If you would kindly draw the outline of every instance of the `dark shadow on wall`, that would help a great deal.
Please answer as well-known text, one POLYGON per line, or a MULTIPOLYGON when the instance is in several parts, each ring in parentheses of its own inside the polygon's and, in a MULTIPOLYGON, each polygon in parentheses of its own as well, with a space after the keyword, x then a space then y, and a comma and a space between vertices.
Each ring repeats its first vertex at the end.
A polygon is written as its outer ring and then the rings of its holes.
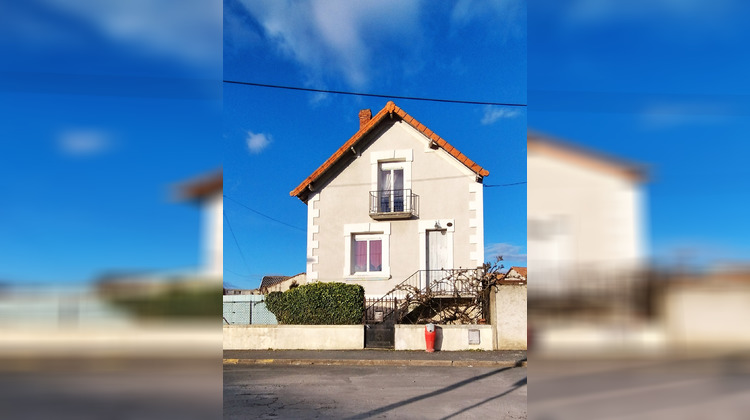
POLYGON ((443 328, 441 327, 436 325, 435 328, 436 335, 435 336, 435 345, 434 347, 435 351, 440 351, 442 350, 443 338, 443 328))

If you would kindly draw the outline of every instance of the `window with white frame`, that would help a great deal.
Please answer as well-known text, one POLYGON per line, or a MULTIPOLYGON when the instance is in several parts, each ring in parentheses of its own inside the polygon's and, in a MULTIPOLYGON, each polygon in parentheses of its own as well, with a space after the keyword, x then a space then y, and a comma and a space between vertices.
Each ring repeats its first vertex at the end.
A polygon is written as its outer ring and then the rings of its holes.
POLYGON ((405 162, 384 162, 379 164, 378 190, 379 192, 379 212, 385 213, 392 212, 404 212, 404 170, 405 162))
POLYGON ((371 223, 349 224, 344 225, 344 246, 345 254, 343 272, 344 277, 356 278, 383 279, 390 278, 390 260, 389 256, 390 242, 390 223, 385 222, 371 223))
POLYGON ((352 236, 351 253, 351 274, 368 273, 381 273, 383 270, 383 242, 382 235, 372 234, 357 234, 352 236))

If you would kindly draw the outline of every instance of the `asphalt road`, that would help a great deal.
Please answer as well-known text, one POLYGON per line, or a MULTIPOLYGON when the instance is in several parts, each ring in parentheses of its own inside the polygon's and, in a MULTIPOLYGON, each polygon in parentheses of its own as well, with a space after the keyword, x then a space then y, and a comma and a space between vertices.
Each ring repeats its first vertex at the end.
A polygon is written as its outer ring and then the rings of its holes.
POLYGON ((526 376, 527 368, 406 367, 388 366, 286 366, 224 365, 224 418, 285 419, 293 418, 350 419, 388 418, 397 419, 467 419, 471 418, 500 419, 526 419, 526 401, 527 397, 526 376))
POLYGON ((529 399, 529 418, 536 420, 599 419, 637 420, 650 419, 750 419, 750 358, 743 354, 741 357, 725 357, 677 360, 602 361, 592 360, 570 361, 561 360, 545 361, 532 358, 530 373, 533 383, 533 391, 529 399))
POLYGON ((0 370, 0 419, 102 419, 123 420, 174 419, 189 420, 218 419, 222 418, 221 372, 217 360, 191 360, 181 361, 159 360, 117 360, 103 359, 94 361, 84 359, 78 360, 37 361, 15 361, 15 367, 6 362, 0 370))

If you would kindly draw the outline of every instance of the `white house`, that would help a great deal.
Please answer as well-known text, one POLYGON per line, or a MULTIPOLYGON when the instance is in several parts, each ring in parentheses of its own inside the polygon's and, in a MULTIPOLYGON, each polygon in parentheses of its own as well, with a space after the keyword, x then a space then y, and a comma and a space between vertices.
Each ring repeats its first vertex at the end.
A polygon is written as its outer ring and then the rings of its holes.
POLYGON ((625 277, 643 266, 645 253, 644 232, 644 200, 641 187, 644 177, 642 167, 535 133, 530 132, 527 137, 527 161, 528 185, 527 189, 528 267, 533 273, 535 285, 533 291, 561 292, 572 287, 590 283, 595 279, 600 282, 625 277))
POLYGON ((291 192, 308 206, 306 281, 344 282, 362 284, 368 297, 381 297, 398 284, 414 275, 420 275, 421 287, 426 286, 436 274, 435 270, 482 267, 484 260, 483 216, 483 178, 490 173, 470 159, 391 101, 373 117, 370 110, 360 110, 360 128, 339 149, 291 192))
POLYGON ((222 277, 223 272, 223 170, 214 173, 201 176, 183 183, 179 187, 179 194, 182 199, 198 202, 202 209, 202 220, 201 224, 202 236, 201 242, 202 254, 201 268, 199 273, 211 277, 222 277))

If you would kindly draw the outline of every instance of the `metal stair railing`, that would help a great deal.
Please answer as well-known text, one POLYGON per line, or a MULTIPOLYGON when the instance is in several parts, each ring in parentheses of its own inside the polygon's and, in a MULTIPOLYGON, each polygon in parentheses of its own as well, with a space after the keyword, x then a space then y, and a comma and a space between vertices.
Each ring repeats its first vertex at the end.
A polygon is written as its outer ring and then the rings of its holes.
POLYGON ((405 301, 409 294, 420 289, 420 279, 418 270, 396 286, 390 291, 381 297, 373 301, 365 308, 364 319, 364 323, 373 323, 386 321, 394 316, 399 308, 399 301, 405 301), (381 312, 381 316, 376 316, 376 312, 381 312))
POLYGON ((409 311, 409 303, 421 293, 430 293, 437 297, 463 297, 476 295, 479 291, 472 287, 470 279, 481 276, 481 269, 448 269, 446 270, 418 270, 381 297, 374 300, 367 300, 363 323, 376 323, 390 321, 396 323, 409 311))

